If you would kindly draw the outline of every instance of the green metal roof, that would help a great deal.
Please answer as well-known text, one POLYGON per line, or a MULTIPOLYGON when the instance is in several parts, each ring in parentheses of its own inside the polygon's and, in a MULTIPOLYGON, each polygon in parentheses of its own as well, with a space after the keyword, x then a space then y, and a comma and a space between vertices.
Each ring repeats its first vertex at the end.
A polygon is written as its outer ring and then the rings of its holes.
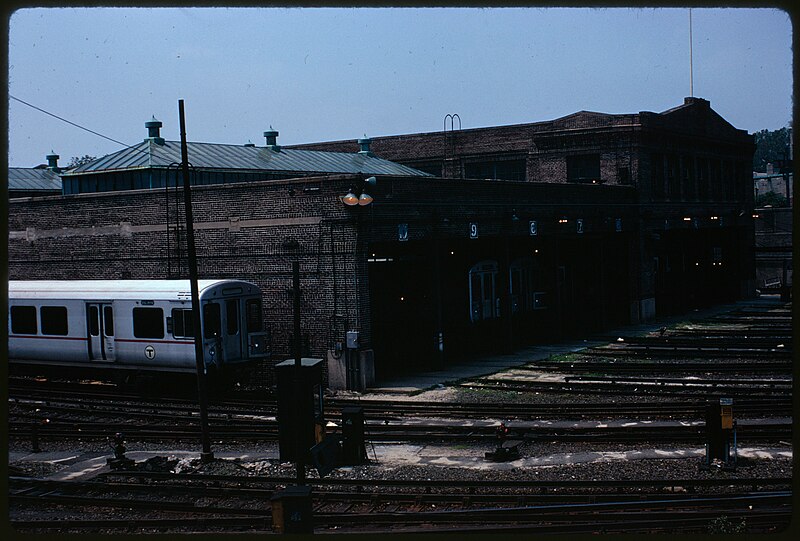
POLYGON ((8 190, 41 190, 45 192, 54 191, 61 192, 62 186, 61 180, 58 174, 47 168, 22 168, 8 167, 8 190))
MULTIPOLYGON (((196 169, 233 170, 315 174, 332 173, 361 173, 371 175, 390 175, 431 177, 434 175, 364 153, 350 153, 304 150, 282 148, 278 150, 263 147, 223 144, 187 142, 189 163, 196 169)), ((181 161, 180 143, 176 141, 166 141, 161 145, 150 138, 142 143, 105 156, 64 173, 64 177, 121 170, 148 168, 165 168, 181 161)))

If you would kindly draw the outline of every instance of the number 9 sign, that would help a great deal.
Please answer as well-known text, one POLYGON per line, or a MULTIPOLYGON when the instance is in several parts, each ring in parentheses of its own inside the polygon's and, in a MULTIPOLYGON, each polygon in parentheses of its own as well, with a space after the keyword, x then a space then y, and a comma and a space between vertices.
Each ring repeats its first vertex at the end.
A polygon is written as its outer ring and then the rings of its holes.
POLYGON ((478 224, 476 223, 470 223, 469 226, 469 235, 471 239, 477 239, 478 237, 478 224))

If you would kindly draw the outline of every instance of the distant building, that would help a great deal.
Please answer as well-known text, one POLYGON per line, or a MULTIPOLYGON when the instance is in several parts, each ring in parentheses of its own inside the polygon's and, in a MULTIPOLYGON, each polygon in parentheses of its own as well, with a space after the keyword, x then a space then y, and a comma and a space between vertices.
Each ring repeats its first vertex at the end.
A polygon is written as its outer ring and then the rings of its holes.
MULTIPOLYGON (((662 113, 609 114, 582 112, 545 122, 278 147, 270 129, 264 147, 190 143, 188 157, 194 171, 192 197, 200 277, 239 278, 256 282, 264 293, 264 319, 271 332, 275 362, 290 357, 293 337, 291 263, 301 263, 302 355, 325 358, 330 386, 357 388, 404 371, 432 369, 449 362, 570 336, 575 337, 756 294, 752 169, 753 137, 729 124, 701 98, 686 98, 683 104, 662 113), (359 340, 346 340, 355 330, 359 340)), ((168 278, 186 274, 185 241, 175 189, 179 146, 158 137, 160 122, 152 120, 145 142, 64 173, 64 197, 12 201, 9 205, 9 278, 168 278)))
POLYGON ((61 170, 57 165, 58 155, 52 154, 46 156, 50 165, 40 165, 33 168, 8 167, 8 198, 14 198, 31 197, 62 194, 62 186, 59 174, 61 170))
MULTIPOLYGON (((432 176, 415 169, 376 157, 367 150, 350 153, 285 149, 277 144, 278 131, 270 130, 263 133, 267 144, 259 147, 252 143, 240 145, 187 142, 190 165, 193 169, 192 184, 209 185, 294 178, 323 174, 343 174, 432 176)), ((182 184, 178 165, 181 161, 180 141, 168 141, 160 137, 161 122, 154 118, 144 124, 148 131, 148 137, 138 144, 94 160, 62 174, 64 195, 87 193, 160 188, 182 184)))
POLYGON ((753 172, 754 197, 756 200, 761 196, 770 193, 785 197, 789 203, 789 207, 793 207, 793 193, 791 189, 793 182, 793 172, 790 167, 782 171, 771 163, 768 162, 765 173, 753 172))

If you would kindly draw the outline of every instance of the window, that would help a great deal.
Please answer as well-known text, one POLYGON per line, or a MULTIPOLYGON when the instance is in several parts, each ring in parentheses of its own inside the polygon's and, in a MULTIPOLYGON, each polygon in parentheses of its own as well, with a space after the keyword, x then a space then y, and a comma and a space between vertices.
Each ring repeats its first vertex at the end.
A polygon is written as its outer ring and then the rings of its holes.
POLYGON ((173 325, 172 332, 173 336, 177 338, 190 338, 194 337, 193 318, 193 314, 191 309, 178 309, 176 308, 171 311, 173 325))
POLYGON ((205 338, 213 338, 221 335, 221 316, 219 304, 211 302, 204 305, 203 308, 204 335, 205 338))
POLYGON ((113 310, 111 306, 105 306, 103 310, 104 318, 104 326, 105 336, 114 336, 114 331, 113 310))
POLYGON ((37 334, 37 328, 36 309, 32 306, 12 306, 10 309, 12 334, 37 334))
POLYGON ((711 257, 713 266, 721 266, 723 260, 722 251, 722 247, 714 246, 711 251, 711 257))
POLYGON ((164 337, 164 323, 163 310, 160 308, 144 308, 138 307, 133 309, 133 328, 134 336, 138 338, 156 338, 160 339, 164 337))
POLYGON ((99 326, 98 307, 93 305, 89 307, 89 312, 88 316, 89 320, 89 331, 91 336, 98 336, 100 331, 99 330, 99 326))
POLYGON ((654 199, 663 199, 665 195, 664 182, 664 159, 662 154, 658 153, 652 153, 650 167, 651 171, 652 193, 654 199))
POLYGON ((630 173, 630 169, 627 167, 619 167, 618 170, 618 184, 623 185, 627 185, 631 184, 630 173))
POLYGON ((483 179, 522 181, 526 180, 526 163, 524 159, 518 160, 503 160, 465 163, 465 178, 483 179))
POLYGON ((441 177, 443 173, 442 172, 442 162, 406 162, 405 165, 416 169, 433 175, 437 177, 441 177))
POLYGON ((600 154, 590 154, 592 155, 566 156, 567 174, 567 178, 568 182, 588 183, 601 183, 600 166, 600 154))
POLYGON ((497 261, 487 260, 478 263, 471 268, 469 272, 470 316, 470 321, 475 322, 495 318, 499 316, 499 298, 496 291, 497 261))
POLYGON ((58 306, 44 306, 40 308, 41 328, 42 334, 47 335, 68 335, 67 307, 58 306))
POLYGON ((238 300, 226 300, 226 319, 227 335, 236 335, 239 331, 239 304, 238 300))
POLYGON ((247 329, 248 333, 255 332, 260 332, 262 329, 262 322, 261 299, 250 299, 246 301, 247 329))

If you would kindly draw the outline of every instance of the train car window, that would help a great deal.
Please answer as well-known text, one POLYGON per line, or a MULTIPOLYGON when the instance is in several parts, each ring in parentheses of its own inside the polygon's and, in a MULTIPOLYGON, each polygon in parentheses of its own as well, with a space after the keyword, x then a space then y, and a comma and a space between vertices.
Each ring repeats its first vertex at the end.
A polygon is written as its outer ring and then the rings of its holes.
POLYGON ((37 334, 37 323, 36 308, 32 306, 11 306, 10 309, 12 333, 15 334, 37 334))
POLYGON ((103 311, 104 317, 104 330, 105 336, 114 336, 114 331, 113 310, 111 306, 105 306, 103 311))
POLYGON ((194 337, 193 317, 193 313, 191 309, 172 309, 172 314, 173 326, 172 333, 175 338, 190 338, 194 337))
POLYGON ((262 330, 262 322, 261 299, 250 299, 246 301, 247 329, 248 333, 253 332, 258 332, 262 330))
POLYGON ((208 303, 203 306, 204 336, 206 338, 213 338, 221 335, 221 318, 220 305, 212 302, 213 303, 208 303))
POLYGON ((98 310, 97 306, 89 306, 89 331, 91 336, 99 336, 99 325, 98 310))
POLYGON ((238 308, 239 304, 237 300, 226 300, 226 317, 227 335, 236 335, 239 331, 239 310, 238 308))
POLYGON ((224 288, 222 291, 223 295, 240 295, 243 293, 243 289, 240 287, 234 287, 230 288, 224 288))
POLYGON ((40 308, 41 328, 42 334, 47 335, 67 335, 68 331, 67 308, 60 306, 43 306, 40 308))
POLYGON ((138 338, 158 338, 160 339, 164 337, 164 322, 163 309, 159 308, 145 308, 137 307, 133 309, 133 328, 134 336, 138 338))

